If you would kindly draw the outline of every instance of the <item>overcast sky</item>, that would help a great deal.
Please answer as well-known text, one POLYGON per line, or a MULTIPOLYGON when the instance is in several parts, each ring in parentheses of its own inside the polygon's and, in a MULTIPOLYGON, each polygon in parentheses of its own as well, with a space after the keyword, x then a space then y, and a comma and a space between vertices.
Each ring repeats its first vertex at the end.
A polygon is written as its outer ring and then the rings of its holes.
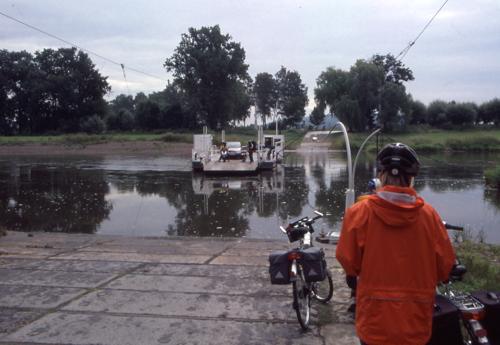
MULTIPOLYGON (((298 71, 308 88, 311 102, 317 76, 329 66, 348 70, 357 59, 368 59, 374 54, 399 53, 421 30, 445 0, 351 0, 347 1, 333 0, 162 0, 135 1, 115 0, 56 0, 0 0, 0 11, 120 63, 162 78, 163 81, 127 70, 125 80, 120 68, 95 56, 90 56, 102 74, 107 76, 112 88, 110 99, 121 93, 153 92, 162 90, 170 76, 163 67, 165 59, 171 56, 180 41, 181 35, 191 27, 212 26, 217 24, 245 49, 251 77, 261 72, 276 73, 281 66, 298 71)), ((482 102, 500 96, 500 0, 450 0, 402 61, 414 71, 415 80, 407 84, 407 88, 414 98, 427 103, 435 99, 482 102)), ((68 46, 0 15, 0 49, 31 51, 68 46)))

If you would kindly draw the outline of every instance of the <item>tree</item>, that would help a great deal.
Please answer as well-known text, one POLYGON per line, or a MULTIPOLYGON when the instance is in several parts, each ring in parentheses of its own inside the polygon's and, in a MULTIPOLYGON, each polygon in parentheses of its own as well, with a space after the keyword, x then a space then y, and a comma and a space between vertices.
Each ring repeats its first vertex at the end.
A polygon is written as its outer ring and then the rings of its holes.
POLYGON ((410 123, 413 124, 423 124, 427 123, 427 109, 424 103, 414 100, 410 98, 409 100, 410 104, 410 119, 411 117, 410 123))
POLYGON ((429 104, 427 114, 428 112, 428 120, 430 125, 438 127, 445 125, 448 121, 446 113, 447 113, 447 106, 448 106, 446 102, 439 100, 435 100, 437 101, 434 101, 429 104))
POLYGON ((380 67, 384 71, 385 77, 385 81, 388 82, 403 85, 403 82, 414 80, 413 72, 408 68, 404 67, 404 65, 401 61, 396 59, 392 54, 380 55, 376 54, 371 58, 371 62, 380 67))
POLYGON ((479 113, 478 115, 480 120, 484 122, 485 124, 492 123, 492 122, 499 126, 500 122, 500 99, 496 98, 494 99, 489 101, 482 104, 479 108, 479 113))
POLYGON ((144 129, 156 129, 160 128, 161 118, 161 112, 159 107, 157 103, 148 100, 138 104, 136 110, 136 121, 139 128, 144 129))
POLYGON ((400 130, 404 129, 409 122, 410 106, 408 97, 405 91, 405 87, 401 84, 390 82, 386 82, 382 88, 381 95, 381 104, 378 121, 381 126, 387 131, 400 130))
POLYGON ((255 77, 255 81, 253 87, 253 95, 256 109, 256 113, 261 117, 262 122, 265 128, 266 122, 266 118, 271 117, 271 110, 275 107, 277 95, 277 87, 276 82, 272 74, 266 73, 260 73, 255 77))
POLYGON ((106 104, 103 97, 110 89, 105 77, 102 77, 86 53, 79 51, 75 48, 61 48, 57 50, 46 49, 40 52, 36 52, 34 60, 40 72, 41 79, 38 81, 42 86, 43 93, 37 110, 31 113, 32 118, 38 118, 37 125, 32 132, 41 133, 51 130, 61 130, 65 132, 75 132, 80 130, 80 124, 88 117, 96 115, 102 118, 106 110, 106 104))
POLYGON ((383 125, 387 131, 403 127, 409 122, 409 97, 403 83, 413 79, 412 71, 392 56, 393 55, 375 55, 369 60, 357 60, 348 72, 330 67, 317 78, 317 85, 315 89, 315 97, 317 104, 322 104, 329 107, 332 112, 352 131, 362 131, 377 125, 383 125))
POLYGON ((313 124, 316 126, 320 125, 324 120, 325 119, 324 108, 323 108, 320 106, 316 106, 311 113, 310 118, 309 118, 312 124, 313 124))
POLYGON ((472 124, 476 120, 477 113, 475 105, 465 103, 461 103, 451 102, 448 106, 446 110, 446 115, 447 119, 451 124, 455 125, 464 126, 472 124))
POLYGON ((167 58, 164 65, 168 71, 173 72, 175 84, 185 93, 189 103, 189 110, 194 112, 199 121, 214 129, 226 126, 230 120, 244 117, 249 109, 244 109, 241 92, 246 89, 246 85, 250 80, 248 73, 248 66, 245 62, 245 52, 239 43, 233 42, 231 36, 222 34, 220 29, 217 25, 212 27, 204 27, 200 29, 190 28, 187 34, 183 34, 180 43, 171 57, 167 58), (234 92, 235 88, 239 92, 234 92))
POLYGON ((113 112, 117 113, 122 110, 126 110, 132 113, 133 113, 135 108, 135 104, 136 104, 134 99, 131 95, 119 94, 115 99, 110 102, 110 106, 113 112))
POLYGON ((292 125, 302 120, 305 115, 305 107, 308 103, 307 88, 302 82, 300 75, 297 71, 288 71, 283 65, 280 70, 276 73, 275 77, 277 88, 277 99, 278 113, 283 116, 285 125, 292 125))

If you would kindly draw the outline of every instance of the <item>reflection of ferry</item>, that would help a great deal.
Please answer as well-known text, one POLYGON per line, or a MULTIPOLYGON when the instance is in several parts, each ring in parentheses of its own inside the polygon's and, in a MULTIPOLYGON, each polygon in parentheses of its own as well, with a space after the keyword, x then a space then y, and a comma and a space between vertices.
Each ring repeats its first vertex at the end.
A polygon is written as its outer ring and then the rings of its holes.
MULTIPOLYGON (((255 151, 253 153, 253 162, 250 162, 248 151, 245 146, 242 150, 242 155, 241 159, 228 159, 225 161, 219 161, 221 154, 220 149, 213 144, 213 138, 212 134, 208 134, 206 127, 203 134, 198 134, 193 136, 194 146, 192 150, 192 168, 196 171, 202 171, 208 174, 224 174, 228 175, 237 174, 250 174, 265 170, 273 170, 276 166, 283 159, 284 149, 284 135, 272 135, 264 134, 262 127, 259 127, 255 151)), ((223 130, 221 141, 225 141, 225 135, 223 130)))
POLYGON ((208 196, 217 191, 234 190, 254 190, 264 194, 271 193, 271 194, 283 192, 284 176, 284 169, 278 169, 273 172, 265 172, 256 177, 245 177, 241 178, 233 177, 207 177, 202 174, 194 174, 192 180, 192 186, 195 194, 202 194, 208 196))

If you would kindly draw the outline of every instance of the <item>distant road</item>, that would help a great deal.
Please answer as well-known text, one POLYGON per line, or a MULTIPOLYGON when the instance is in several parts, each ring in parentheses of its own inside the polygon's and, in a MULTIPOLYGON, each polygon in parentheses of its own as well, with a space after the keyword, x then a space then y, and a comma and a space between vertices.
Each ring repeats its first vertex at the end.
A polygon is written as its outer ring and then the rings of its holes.
MULTIPOLYGON (((308 131, 305 135, 301 144, 298 150, 316 150, 323 151, 328 149, 330 145, 330 141, 328 137, 329 131, 308 131), (312 140, 313 136, 317 138, 317 142, 312 140)), ((342 133, 338 130, 336 130, 331 133, 332 134, 342 133)))

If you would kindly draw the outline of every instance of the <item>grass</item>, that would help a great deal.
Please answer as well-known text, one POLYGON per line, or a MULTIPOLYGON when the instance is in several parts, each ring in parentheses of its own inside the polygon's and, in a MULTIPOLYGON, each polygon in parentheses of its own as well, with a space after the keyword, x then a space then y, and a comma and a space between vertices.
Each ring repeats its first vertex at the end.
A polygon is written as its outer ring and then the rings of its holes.
POLYGON ((493 168, 489 169, 485 171, 485 176, 486 182, 487 184, 496 188, 500 189, 500 165, 493 168))
MULTIPOLYGON (((392 133, 388 134, 382 133, 379 137, 379 147, 391 142, 402 142, 412 147, 418 152, 459 151, 500 151, 500 129, 495 129, 487 130, 483 129, 479 130, 472 129, 468 130, 446 130, 430 129, 418 129, 408 133, 392 133)), ((349 137, 352 149, 358 149, 369 133, 350 133, 349 137)), ((332 140, 331 148, 341 149, 345 148, 344 138, 340 135, 336 135, 332 140)), ((376 139, 372 138, 365 148, 369 151, 376 151, 376 139)))
POLYGON ((467 268, 467 272, 464 276, 464 281, 456 283, 457 287, 466 291, 485 290, 500 291, 500 245, 487 244, 483 243, 478 243, 468 239, 456 245, 455 249, 457 256, 460 260, 467 268))
MULTIPOLYGON (((189 143, 193 143, 193 135, 199 132, 178 131, 180 132, 130 133, 83 134, 81 133, 73 134, 55 135, 33 136, 0 136, 0 145, 14 145, 37 144, 47 145, 51 144, 74 145, 87 145, 111 142, 140 141, 161 141, 168 142, 189 143)), ((239 141, 244 144, 251 140, 256 140, 257 136, 257 131, 249 128, 239 129, 226 131, 226 141, 239 141)), ((285 130, 280 133, 285 135, 285 144, 287 149, 295 149, 301 142, 305 132, 297 130, 285 130)), ((209 132, 213 135, 215 144, 220 144, 220 132, 209 132)), ((265 131, 266 134, 271 134, 275 131, 265 131)))

